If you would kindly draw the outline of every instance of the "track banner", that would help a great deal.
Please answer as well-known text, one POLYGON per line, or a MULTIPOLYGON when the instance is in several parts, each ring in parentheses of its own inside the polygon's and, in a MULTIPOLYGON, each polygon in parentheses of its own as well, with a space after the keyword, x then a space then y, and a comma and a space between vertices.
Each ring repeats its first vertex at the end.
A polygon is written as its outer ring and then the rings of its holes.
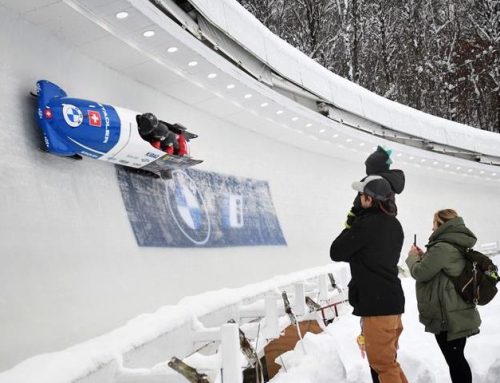
POLYGON ((116 166, 122 196, 135 237, 139 246, 152 247, 219 247, 273 245, 287 245, 275 212, 268 183, 263 181, 189 169, 175 170, 171 180, 157 179, 131 172, 125 168, 116 166))

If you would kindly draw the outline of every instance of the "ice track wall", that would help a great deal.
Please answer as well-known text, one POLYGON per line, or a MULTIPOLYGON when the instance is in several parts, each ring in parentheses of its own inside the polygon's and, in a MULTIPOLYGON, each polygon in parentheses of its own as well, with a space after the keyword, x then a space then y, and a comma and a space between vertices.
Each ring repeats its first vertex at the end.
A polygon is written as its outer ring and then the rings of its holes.
MULTIPOLYGON (((328 250, 331 239, 341 230, 345 215, 354 196, 349 183, 363 176, 363 160, 366 154, 331 145, 332 157, 324 156, 273 140, 225 121, 188 104, 167 89, 163 94, 101 64, 90 55, 82 55, 69 41, 55 38, 42 28, 26 21, 18 14, 0 5, 0 217, 0 344, 0 372, 35 354, 55 351, 109 331, 141 313, 152 311, 163 305, 176 303, 181 297, 224 287, 236 287, 284 273, 329 263, 328 250), (73 96, 92 99, 141 111, 152 111, 168 121, 179 121, 200 135, 192 144, 193 153, 206 161, 198 169, 268 181, 276 210, 288 247, 244 247, 201 249, 139 248, 136 242, 122 200, 114 167, 92 160, 75 161, 54 157, 40 151, 41 137, 34 120, 35 102, 28 96, 36 81, 43 78, 59 83, 73 96)), ((484 243, 498 240, 500 205, 496 201, 500 186, 499 182, 477 183, 473 177, 453 176, 425 168, 402 163, 397 165, 407 172, 407 190, 399 199, 400 215, 409 243, 416 232, 422 245, 430 232, 432 214, 437 208, 452 207, 457 209, 484 243)))

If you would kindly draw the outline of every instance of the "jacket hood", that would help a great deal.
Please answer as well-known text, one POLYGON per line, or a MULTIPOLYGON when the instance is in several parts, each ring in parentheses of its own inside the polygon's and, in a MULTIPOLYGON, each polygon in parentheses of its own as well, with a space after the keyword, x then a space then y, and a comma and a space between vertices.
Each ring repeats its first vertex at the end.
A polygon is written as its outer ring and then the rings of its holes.
POLYGON ((404 189, 405 183, 405 175, 403 171, 398 169, 393 169, 382 172, 377 174, 384 178, 390 183, 393 190, 396 194, 400 194, 404 189))
POLYGON ((427 247, 439 242, 445 242, 463 248, 472 248, 475 244, 477 240, 476 236, 466 227, 462 218, 463 217, 457 217, 446 222, 431 234, 427 247))

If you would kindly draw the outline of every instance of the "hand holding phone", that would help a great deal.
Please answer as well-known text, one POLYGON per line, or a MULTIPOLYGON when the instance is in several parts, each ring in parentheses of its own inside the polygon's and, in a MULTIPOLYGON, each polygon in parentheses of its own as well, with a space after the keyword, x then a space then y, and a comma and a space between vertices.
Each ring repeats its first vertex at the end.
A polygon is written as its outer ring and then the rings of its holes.
POLYGON ((415 255, 421 257, 424 252, 422 249, 417 246, 416 242, 417 238, 416 234, 414 234, 414 239, 412 247, 410 251, 410 253, 412 253, 415 255))

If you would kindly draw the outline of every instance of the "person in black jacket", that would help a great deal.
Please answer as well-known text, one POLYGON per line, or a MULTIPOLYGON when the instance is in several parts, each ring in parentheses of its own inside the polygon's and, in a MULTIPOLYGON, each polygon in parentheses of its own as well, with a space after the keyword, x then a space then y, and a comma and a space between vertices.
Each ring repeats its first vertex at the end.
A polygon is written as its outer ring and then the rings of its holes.
MULTIPOLYGON (((349 302, 353 308, 353 315, 362 317, 362 334, 364 338, 366 352, 370 366, 377 374, 381 383, 407 383, 407 380, 396 358, 398 340, 402 330, 401 315, 404 311, 404 295, 398 275, 398 263, 404 239, 404 235, 401 225, 396 217, 397 209, 394 199, 394 192, 389 182, 380 175, 370 175, 361 182, 352 183, 353 189, 359 192, 361 210, 350 229, 344 229, 331 245, 330 256, 333 261, 349 262, 351 273, 351 280, 348 285, 349 302)), ((372 375, 375 382, 376 377, 372 375)))

